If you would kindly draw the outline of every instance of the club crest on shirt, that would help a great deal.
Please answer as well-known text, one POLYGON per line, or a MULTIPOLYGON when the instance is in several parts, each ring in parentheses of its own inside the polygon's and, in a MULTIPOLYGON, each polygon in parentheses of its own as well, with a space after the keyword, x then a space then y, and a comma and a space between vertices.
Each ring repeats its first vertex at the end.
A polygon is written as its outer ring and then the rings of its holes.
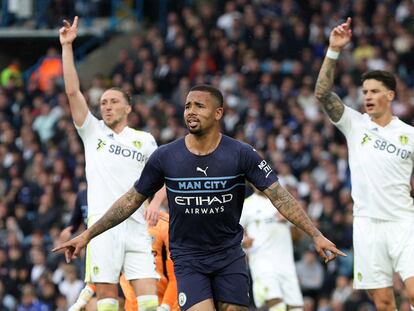
POLYGON ((142 142, 137 140, 133 141, 132 144, 133 144, 135 148, 140 149, 142 146, 142 142))
POLYGON ((401 145, 407 145, 408 143, 408 136, 404 135, 400 135, 399 137, 399 141, 401 145))
POLYGON ((179 305, 181 306, 181 307, 185 305, 187 298, 185 293, 184 292, 180 292, 178 298, 179 305))
POLYGON ((93 269, 93 273, 96 277, 99 273, 99 267, 98 266, 94 266, 93 269))

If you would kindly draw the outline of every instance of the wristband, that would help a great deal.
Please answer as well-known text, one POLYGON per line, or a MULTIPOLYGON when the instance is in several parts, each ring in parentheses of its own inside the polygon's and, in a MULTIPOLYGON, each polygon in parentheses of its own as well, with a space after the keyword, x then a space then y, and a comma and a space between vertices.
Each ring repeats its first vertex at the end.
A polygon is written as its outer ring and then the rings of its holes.
POLYGON ((326 57, 334 60, 337 60, 339 56, 340 52, 335 51, 328 48, 326 55, 326 57))

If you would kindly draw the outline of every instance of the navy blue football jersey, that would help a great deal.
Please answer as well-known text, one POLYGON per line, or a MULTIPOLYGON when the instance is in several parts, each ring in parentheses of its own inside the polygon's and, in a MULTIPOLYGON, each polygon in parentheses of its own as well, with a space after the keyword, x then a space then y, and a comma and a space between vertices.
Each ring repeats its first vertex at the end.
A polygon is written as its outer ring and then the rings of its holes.
POLYGON ((170 212, 170 248, 172 259, 176 258, 209 255, 240 244, 243 236, 243 230, 239 223, 245 196, 245 187, 246 179, 262 191, 277 181, 277 177, 267 162, 249 145, 223 135, 219 144, 215 151, 210 154, 201 156, 193 154, 187 149, 184 138, 158 148, 150 157, 139 180, 135 184, 135 189, 140 193, 150 197, 166 183, 168 201, 170 212))

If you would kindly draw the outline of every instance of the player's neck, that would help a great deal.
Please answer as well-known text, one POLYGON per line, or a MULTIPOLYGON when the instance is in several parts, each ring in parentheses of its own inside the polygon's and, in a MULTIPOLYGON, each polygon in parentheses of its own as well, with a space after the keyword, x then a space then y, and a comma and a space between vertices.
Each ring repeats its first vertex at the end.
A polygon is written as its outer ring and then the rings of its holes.
POLYGON ((197 136, 199 135, 189 134, 185 136, 185 142, 186 146, 191 153, 198 155, 206 155, 210 154, 215 151, 219 144, 221 140, 222 135, 219 131, 215 131, 208 134, 197 136))
POLYGON ((371 116, 371 120, 375 123, 382 127, 384 127, 388 125, 392 120, 393 119, 393 115, 390 113, 388 113, 376 118, 373 116, 371 116))
POLYGON ((127 125, 127 123, 119 123, 111 126, 107 126, 111 128, 111 130, 117 134, 120 134, 124 129, 127 125))

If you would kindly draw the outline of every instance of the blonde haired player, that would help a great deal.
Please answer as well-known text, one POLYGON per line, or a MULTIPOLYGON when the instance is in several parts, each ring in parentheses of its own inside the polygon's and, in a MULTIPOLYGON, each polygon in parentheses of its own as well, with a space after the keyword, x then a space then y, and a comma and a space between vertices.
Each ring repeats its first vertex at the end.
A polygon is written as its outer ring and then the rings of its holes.
POLYGON ((395 311, 396 305, 393 290, 393 273, 397 272, 403 280, 414 311, 414 204, 410 194, 411 188, 410 184, 414 161, 414 128, 393 116, 391 104, 396 95, 396 78, 387 71, 377 70, 368 72, 362 75, 362 87, 365 115, 344 105, 341 100, 332 90, 334 79, 334 69, 341 50, 352 40, 351 20, 349 17, 346 22, 336 27, 331 31, 328 50, 320 71, 314 93, 330 119, 346 137, 348 147, 354 209, 353 241, 355 254, 354 261, 354 288, 367 290, 379 311, 395 311))
MULTIPOLYGON (((151 134, 141 131, 137 131, 127 126, 127 118, 131 110, 131 103, 128 95, 120 89, 113 88, 104 92, 100 100, 100 110, 103 120, 99 120, 91 114, 85 99, 80 90, 79 79, 75 68, 72 44, 77 35, 78 18, 76 16, 72 25, 64 20, 64 26, 59 30, 62 49, 62 55, 65 90, 68 97, 73 121, 84 145, 86 164, 86 177, 88 184, 88 227, 95 223, 123 193, 129 189, 140 175, 148 158, 157 147, 156 143, 151 134)), ((140 310, 156 310, 158 303, 156 292, 156 282, 158 278, 151 253, 151 244, 147 229, 144 213, 140 210, 129 217, 126 221, 93 240, 88 244, 86 268, 86 280, 94 283, 96 288, 98 311, 118 311, 117 285, 121 271, 134 287, 140 310)))

